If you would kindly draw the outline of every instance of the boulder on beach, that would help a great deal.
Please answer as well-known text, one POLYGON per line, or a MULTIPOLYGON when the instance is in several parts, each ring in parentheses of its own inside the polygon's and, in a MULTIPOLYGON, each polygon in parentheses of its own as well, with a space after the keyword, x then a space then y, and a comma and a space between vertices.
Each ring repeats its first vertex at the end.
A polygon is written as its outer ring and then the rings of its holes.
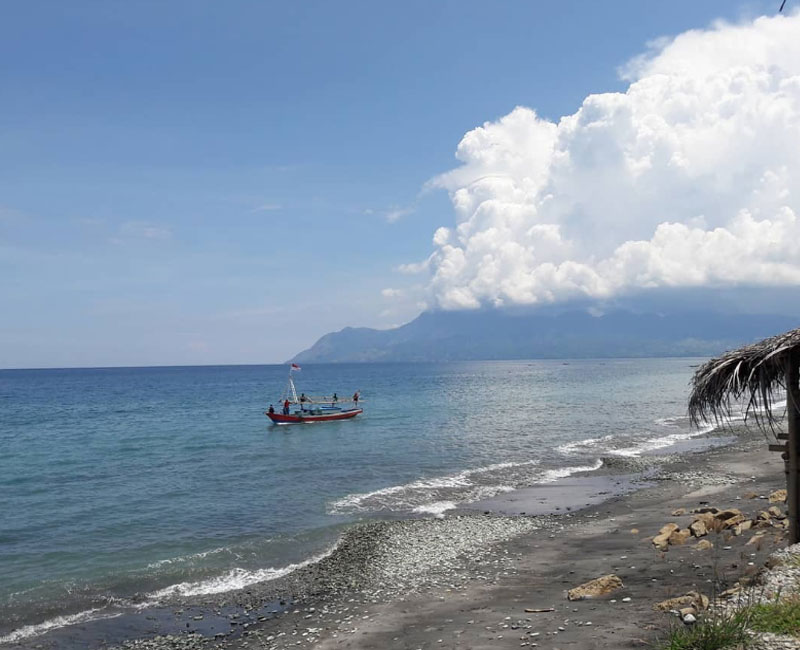
POLYGON ((621 579, 612 573, 595 579, 583 584, 568 591, 567 596, 569 601, 574 601, 602 596, 617 590, 624 586, 621 579))
POLYGON ((714 547, 713 543, 706 539, 698 541, 694 548, 698 550, 708 550, 714 547))
POLYGON ((704 521, 699 519, 690 524, 689 529, 694 536, 699 538, 707 535, 708 531, 706 525, 704 521))
POLYGON ((654 605, 654 609, 658 611, 673 611, 671 610, 681 611, 685 608, 691 608, 697 611, 701 611, 707 609, 709 605, 709 598, 706 596, 695 591, 691 591, 684 595, 665 600, 654 605))
POLYGON ((787 489, 779 489, 769 495, 769 503, 783 503, 787 501, 787 489))
POLYGON ((778 519, 784 519, 786 515, 776 506, 773 505, 768 508, 767 513, 772 517, 778 519))
POLYGON ((670 536, 674 533, 679 530, 679 526, 674 523, 668 523, 661 527, 658 535, 653 538, 652 542, 659 550, 664 551, 668 550, 670 536))
POLYGON ((673 523, 668 523, 663 526, 659 531, 659 535, 665 535, 669 536, 673 532, 680 528, 677 524, 673 523))
POLYGON ((655 536, 652 540, 653 545, 659 550, 663 551, 667 551, 669 546, 669 537, 671 534, 664 533, 655 536))
POLYGON ((731 529, 738 525, 742 524, 743 522, 748 521, 746 517, 742 514, 738 514, 726 519, 722 520, 718 520, 722 523, 724 529, 731 529))
POLYGON ((719 511, 715 514, 715 518, 722 520, 727 520, 733 517, 737 516, 741 516, 743 513, 739 509, 735 508, 719 511))
POLYGON ((683 530, 678 530, 671 533, 668 539, 668 543, 671 545, 682 545, 693 535, 689 529, 681 529, 683 530))

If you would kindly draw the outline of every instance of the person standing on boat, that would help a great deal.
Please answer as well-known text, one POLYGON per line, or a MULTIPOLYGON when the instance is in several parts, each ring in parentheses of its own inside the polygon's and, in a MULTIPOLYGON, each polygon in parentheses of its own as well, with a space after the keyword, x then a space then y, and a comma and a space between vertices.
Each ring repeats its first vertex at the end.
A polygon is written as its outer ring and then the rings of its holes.
POLYGON ((338 401, 338 396, 336 392, 335 392, 332 397, 332 399, 331 406, 335 405, 338 401))
POLYGON ((356 391, 353 396, 353 400, 355 404, 356 407, 358 407, 359 396, 359 392, 357 391, 356 391))
POLYGON ((288 399, 288 398, 284 401, 283 408, 283 414, 285 415, 289 415, 289 407, 290 403, 288 399))
POLYGON ((304 406, 306 402, 311 402, 311 400, 310 399, 306 397, 304 393, 303 394, 302 392, 299 400, 301 404, 301 410, 305 410, 304 406))
POLYGON ((271 403, 268 410, 268 414, 271 415, 275 413, 275 410, 272 404, 271 403))

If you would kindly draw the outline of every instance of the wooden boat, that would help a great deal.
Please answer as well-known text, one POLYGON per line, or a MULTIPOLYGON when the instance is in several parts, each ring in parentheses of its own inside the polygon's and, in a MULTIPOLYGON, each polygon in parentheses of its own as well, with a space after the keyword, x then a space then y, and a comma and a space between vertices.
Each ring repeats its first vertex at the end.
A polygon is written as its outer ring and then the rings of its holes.
POLYGON ((278 410, 271 406, 264 414, 275 424, 298 424, 350 419, 364 412, 359 406, 359 391, 354 392, 353 399, 339 399, 336 393, 329 397, 315 397, 307 396, 303 393, 298 397, 292 373, 301 369, 297 364, 291 364, 286 388, 279 401, 278 410))

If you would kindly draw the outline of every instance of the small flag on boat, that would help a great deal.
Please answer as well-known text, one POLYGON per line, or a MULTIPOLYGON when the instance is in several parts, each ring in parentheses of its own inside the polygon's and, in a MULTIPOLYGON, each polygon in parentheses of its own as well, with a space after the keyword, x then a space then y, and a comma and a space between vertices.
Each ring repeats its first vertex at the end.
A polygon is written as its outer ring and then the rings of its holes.
POLYGON ((300 371, 301 369, 302 368, 298 365, 294 363, 291 363, 291 369, 294 370, 300 371))

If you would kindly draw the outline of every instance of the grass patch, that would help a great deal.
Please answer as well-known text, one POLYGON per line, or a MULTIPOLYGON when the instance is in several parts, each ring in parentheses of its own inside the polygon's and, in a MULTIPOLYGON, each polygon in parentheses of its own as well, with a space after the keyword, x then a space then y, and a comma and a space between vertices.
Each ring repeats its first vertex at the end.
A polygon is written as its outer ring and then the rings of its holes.
POLYGON ((686 626, 680 623, 675 624, 671 627, 668 638, 659 646, 660 650, 720 650, 734 648, 745 647, 749 639, 746 629, 749 622, 748 617, 735 614, 707 614, 691 626, 686 626))
POLYGON ((751 629, 760 632, 771 632, 777 634, 800 636, 800 598, 793 597, 786 599, 769 603, 753 605, 749 609, 748 616, 749 620, 748 624, 751 629))

